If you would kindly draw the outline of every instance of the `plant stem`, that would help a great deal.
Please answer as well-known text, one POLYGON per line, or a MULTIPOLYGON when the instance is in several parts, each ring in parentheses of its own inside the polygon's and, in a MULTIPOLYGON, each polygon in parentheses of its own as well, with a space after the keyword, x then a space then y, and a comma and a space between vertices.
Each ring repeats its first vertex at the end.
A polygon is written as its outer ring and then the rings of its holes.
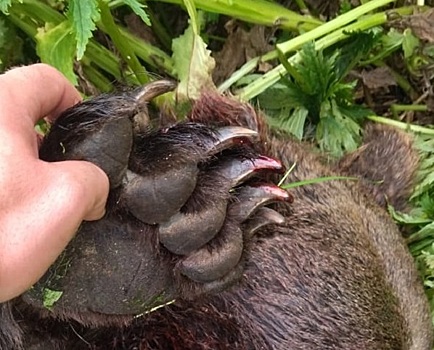
POLYGON ((384 124, 389 125, 405 130, 428 135, 434 135, 434 129, 429 128, 417 125, 415 125, 395 120, 388 118, 377 116, 368 116, 367 119, 384 124))
POLYGON ((84 62, 88 60, 112 76, 117 80, 122 80, 122 73, 120 69, 119 58, 112 52, 103 46, 99 44, 92 38, 87 45, 85 55, 82 60, 84 62))
POLYGON ((159 40, 162 45, 163 45, 165 49, 170 50, 171 50, 171 45, 172 39, 170 35, 167 31, 165 27, 159 20, 152 10, 149 8, 147 8, 146 11, 151 21, 152 25, 153 32, 159 40))
POLYGON ((392 114, 396 120, 397 118, 398 120, 398 113, 401 112, 413 111, 426 112, 428 109, 427 105, 420 105, 416 104, 408 105, 396 104, 392 104, 391 107, 392 114))
MULTIPOLYGON (((311 17, 303 16, 287 9, 284 7, 272 2, 264 0, 234 0, 232 2, 217 0, 194 0, 196 8, 209 12, 221 14, 240 19, 246 22, 269 26, 274 26, 293 31, 309 31, 323 23, 319 20, 311 17)), ((183 0, 152 0, 180 5, 184 4, 183 0)))
POLYGON ((101 13, 101 21, 98 25, 98 27, 109 35, 120 54, 123 59, 133 71, 138 81, 143 85, 149 82, 150 80, 146 70, 140 63, 134 51, 128 42, 125 41, 123 36, 120 31, 115 22, 108 5, 104 0, 99 0, 99 6, 101 13))
POLYGON ((357 177, 337 176, 329 176, 327 177, 322 177, 311 179, 304 180, 302 181, 292 182, 288 184, 281 185, 280 187, 283 189, 289 189, 312 184, 315 184, 328 181, 343 180, 357 181, 361 180, 357 177))
POLYGON ((36 18, 44 24, 47 23, 53 23, 57 24, 63 21, 65 18, 64 16, 52 8, 41 1, 35 0, 23 0, 22 3, 15 3, 11 6, 10 10, 15 10, 15 13, 20 15, 23 14, 22 11, 30 18, 36 18))
POLYGON ((172 58, 163 51, 158 48, 151 45, 138 38, 125 29, 118 26, 121 33, 125 41, 127 41, 137 55, 148 64, 154 68, 163 70, 166 74, 173 75, 173 63, 172 58))
POLYGON ((90 65, 83 65, 82 69, 85 75, 100 92, 108 92, 112 90, 112 85, 108 79, 96 69, 90 65))
MULTIPOLYGON (((387 21, 389 12, 387 11, 368 16, 356 22, 336 30, 320 39, 315 44, 316 50, 322 50, 348 37, 348 33, 355 31, 362 31, 383 24, 387 21)), ((287 72, 283 65, 280 64, 265 74, 261 77, 237 92, 236 95, 242 100, 249 100, 257 96, 283 77, 287 72)), ((402 15, 412 13, 414 7, 410 6, 395 10, 393 11, 402 15)), ((299 62, 300 58, 299 52, 290 57, 288 61, 292 64, 299 62)), ((297 39, 297 46, 309 41, 297 39)), ((310 33, 305 33, 297 38, 301 38, 310 33)), ((309 37, 311 39, 310 34, 309 37)))
POLYGON ((264 62, 278 58, 277 50, 273 50, 262 56, 253 58, 247 62, 236 71, 226 80, 218 87, 218 91, 223 92, 227 90, 234 84, 243 77, 251 72, 257 67, 260 62, 264 62))
POLYGON ((285 54, 299 49, 304 43, 315 40, 358 19, 365 14, 394 1, 395 0, 373 0, 335 18, 332 20, 302 35, 300 35, 286 42, 282 43, 276 45, 278 50, 285 54))
POLYGON ((308 9, 306 5, 303 0, 295 0, 296 3, 299 8, 302 12, 306 12, 308 9))

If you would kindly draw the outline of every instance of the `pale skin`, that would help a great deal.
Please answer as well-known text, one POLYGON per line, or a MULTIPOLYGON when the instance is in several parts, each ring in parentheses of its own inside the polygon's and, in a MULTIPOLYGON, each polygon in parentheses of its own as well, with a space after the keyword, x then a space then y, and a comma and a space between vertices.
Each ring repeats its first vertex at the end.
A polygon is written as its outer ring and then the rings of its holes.
POLYGON ((34 128, 37 121, 45 117, 52 122, 64 110, 80 101, 81 97, 75 88, 56 70, 48 65, 38 64, 13 69, 0 76, 0 303, 9 300, 21 294, 29 288, 42 276, 63 250, 74 235, 83 220, 90 221, 99 219, 104 215, 109 186, 108 178, 102 170, 89 162, 81 161, 69 161, 48 163, 38 159, 38 150, 39 138, 34 128))

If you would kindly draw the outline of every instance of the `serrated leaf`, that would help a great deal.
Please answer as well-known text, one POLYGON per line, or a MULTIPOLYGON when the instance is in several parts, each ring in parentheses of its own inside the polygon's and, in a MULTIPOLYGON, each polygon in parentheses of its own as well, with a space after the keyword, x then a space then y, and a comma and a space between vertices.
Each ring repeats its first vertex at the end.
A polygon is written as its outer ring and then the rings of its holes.
POLYGON ((1 12, 7 15, 9 14, 8 11, 8 10, 11 5, 12 0, 0 0, 0 12, 1 12))
POLYGON ((73 70, 74 55, 75 49, 75 41, 71 30, 73 25, 67 20, 52 28, 48 23, 45 28, 40 28, 36 36, 37 45, 36 46, 37 53, 42 62, 47 63, 53 66, 63 73, 70 82, 75 85, 77 84, 77 78, 73 70))
POLYGON ((149 18, 147 14, 144 9, 148 7, 144 4, 142 4, 136 0, 122 0, 123 3, 131 8, 133 12, 141 18, 143 22, 149 26, 151 26, 151 23, 149 18))
POLYGON ((428 219, 412 213, 408 214, 409 213, 398 212, 390 205, 388 205, 388 209, 389 213, 395 221, 401 224, 406 224, 417 225, 426 224, 431 222, 432 221, 428 219))
POLYGON ((418 194, 416 195, 420 195, 421 193, 426 191, 428 187, 433 185, 434 183, 434 173, 429 173, 416 187, 414 192, 418 194))
POLYGON ((173 52, 174 68, 175 73, 180 81, 177 90, 177 96, 181 101, 189 99, 197 99, 203 90, 215 90, 216 88, 212 80, 212 72, 215 66, 215 60, 210 56, 211 51, 207 50, 206 45, 200 36, 194 34, 192 26, 190 24, 184 33, 178 38, 173 40, 172 47, 173 52))
POLYGON ((324 103, 322 107, 321 116, 317 129, 317 137, 321 150, 331 154, 332 156, 339 157, 343 155, 343 153, 352 151, 356 149, 360 141, 361 127, 353 120, 342 113, 334 100, 329 103, 324 103))
POLYGON ((341 80, 349 71, 353 69, 355 65, 359 63, 362 58, 366 57, 373 48, 381 39, 385 35, 382 35, 382 29, 375 27, 369 30, 345 33, 349 35, 339 53, 336 61, 334 64, 334 71, 338 80, 341 80))
POLYGON ((393 28, 391 28, 387 35, 383 36, 382 40, 384 47, 385 50, 392 50, 402 45, 403 39, 403 34, 397 31, 393 28))
POLYGON ((54 306, 56 302, 60 299, 63 294, 63 291, 58 291, 52 290, 48 288, 44 288, 43 293, 43 304, 45 308, 50 309, 54 306))
POLYGON ((67 16, 71 22, 77 45, 76 47, 77 51, 77 60, 79 60, 83 57, 88 41, 92 37, 92 33, 96 28, 95 22, 100 21, 100 14, 96 0, 69 0, 69 8, 67 12, 67 16))
POLYGON ((317 51, 313 42, 309 42, 308 44, 304 45, 300 54, 302 60, 297 68, 302 80, 297 82, 305 93, 312 95, 316 95, 321 99, 325 97, 330 86, 336 82, 336 76, 334 70, 334 66, 337 59, 338 51, 327 57, 325 57, 322 51, 317 51))

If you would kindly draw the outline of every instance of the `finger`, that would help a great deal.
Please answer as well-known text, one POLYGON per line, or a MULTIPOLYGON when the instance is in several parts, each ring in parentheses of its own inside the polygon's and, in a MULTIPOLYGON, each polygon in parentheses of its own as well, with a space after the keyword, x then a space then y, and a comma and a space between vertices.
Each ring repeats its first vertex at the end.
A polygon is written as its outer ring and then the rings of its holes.
MULTIPOLYGON (((44 163, 50 170, 48 181, 57 185, 51 187, 53 191, 60 193, 69 193, 62 203, 64 207, 63 212, 68 212, 68 220, 77 221, 81 222, 83 220, 90 221, 100 219, 105 213, 105 207, 109 189, 109 181, 107 176, 100 168, 89 162, 83 161, 62 161, 64 162, 44 163), (63 178, 63 182, 55 181, 59 178, 63 178)), ((57 208, 56 211, 62 211, 62 208, 57 208)))
POLYGON ((81 100, 80 94, 74 87, 61 73, 51 66, 44 64, 36 64, 29 66, 21 67, 13 69, 0 76, 0 99, 2 102, 2 108, 0 111, 0 121, 1 125, 7 125, 14 123, 26 128, 30 125, 33 127, 37 121, 44 117, 54 120, 62 111, 81 100))

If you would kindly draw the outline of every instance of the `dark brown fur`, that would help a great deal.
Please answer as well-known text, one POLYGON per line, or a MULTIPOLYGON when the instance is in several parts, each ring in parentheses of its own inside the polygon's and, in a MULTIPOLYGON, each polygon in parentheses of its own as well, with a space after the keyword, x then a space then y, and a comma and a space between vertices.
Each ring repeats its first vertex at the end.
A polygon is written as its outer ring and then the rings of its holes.
POLYGON ((261 118, 255 116, 251 108, 233 101, 213 96, 208 96, 197 103, 190 120, 212 124, 230 124, 258 126, 263 136, 262 148, 289 166, 296 164, 286 183, 342 173, 362 177, 364 181, 337 180, 293 188, 294 204, 280 206, 280 212, 286 216, 286 224, 266 228, 249 243, 245 274, 242 283, 225 292, 191 302, 181 301, 138 318, 125 328, 110 328, 88 329, 73 322, 41 320, 25 306, 17 304, 15 316, 23 328, 27 339, 40 339, 42 345, 25 348, 30 350, 73 349, 285 349, 392 349, 431 350, 432 338, 430 314, 420 279, 411 257, 397 228, 383 207, 387 201, 400 208, 404 206, 411 187, 417 160, 408 135, 384 126, 369 126, 366 130, 364 147, 340 161, 334 172, 311 152, 307 146, 287 138, 268 136, 261 118))

